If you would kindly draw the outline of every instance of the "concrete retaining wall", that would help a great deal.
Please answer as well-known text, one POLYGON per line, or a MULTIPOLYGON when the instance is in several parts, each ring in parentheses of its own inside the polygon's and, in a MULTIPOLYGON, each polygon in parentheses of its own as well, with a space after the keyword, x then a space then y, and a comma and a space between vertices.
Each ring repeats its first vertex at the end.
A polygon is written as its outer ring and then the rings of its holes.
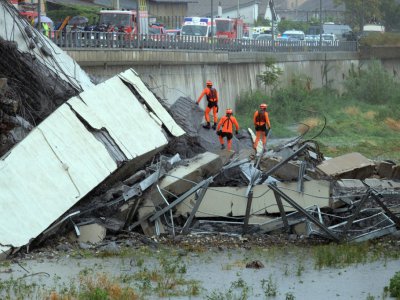
MULTIPOLYGON (((369 49, 361 55, 355 52, 271 53, 255 53, 239 52, 235 53, 166 51, 162 50, 140 50, 88 49, 76 50, 66 50, 95 81, 101 82, 126 69, 133 68, 157 95, 172 104, 181 96, 187 96, 196 101, 208 79, 213 81, 220 94, 220 109, 224 110, 229 107, 235 108, 235 103, 241 92, 265 88, 256 77, 265 70, 265 61, 267 57, 272 57, 283 71, 280 81, 280 85, 289 85, 293 76, 302 75, 306 85, 307 77, 311 82, 312 88, 322 87, 328 81, 332 87, 341 91, 343 80, 351 68, 357 68, 364 62, 374 57, 367 52, 378 53, 369 49)), ((391 55, 388 57, 384 57, 382 62, 386 68, 400 75, 400 54, 397 59, 391 55)), ((205 107, 205 99, 201 105, 205 107)), ((394 53, 392 49, 390 53, 394 53)))

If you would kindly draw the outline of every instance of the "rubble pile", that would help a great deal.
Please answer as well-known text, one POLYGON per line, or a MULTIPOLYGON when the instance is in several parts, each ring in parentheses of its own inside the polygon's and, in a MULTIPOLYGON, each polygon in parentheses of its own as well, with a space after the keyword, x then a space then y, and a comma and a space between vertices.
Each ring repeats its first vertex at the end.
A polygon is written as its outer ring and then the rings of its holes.
MULTIPOLYGON (((177 241, 181 235, 221 234, 229 236, 255 235, 257 239, 265 239, 266 244, 270 243, 272 235, 282 239, 282 233, 286 233, 288 237, 306 237, 317 240, 336 241, 362 241, 383 236, 395 232, 400 224, 397 216, 400 197, 399 166, 392 164, 388 168, 388 162, 374 162, 357 153, 352 153, 326 160, 316 143, 295 138, 290 142, 275 146, 267 152, 254 157, 245 143, 238 145, 240 152, 217 150, 209 143, 211 150, 201 140, 213 131, 203 129, 198 123, 190 132, 171 141, 173 145, 177 140, 196 139, 195 151, 188 149, 183 153, 196 153, 199 144, 207 151, 184 158, 178 153, 171 157, 169 146, 152 158, 144 169, 135 172, 110 187, 101 187, 95 192, 96 196, 88 197, 65 214, 72 222, 65 222, 58 233, 80 242, 102 242, 107 236, 131 233, 141 233, 162 240, 162 236, 170 237, 177 241)), ((189 106, 192 100, 183 98, 179 100, 189 106)), ((179 118, 175 121, 186 130, 186 125, 179 118)), ((175 114, 179 114, 181 110, 175 109, 175 114)), ((50 236, 43 236, 42 241, 50 236)))
MULTIPOLYGON (((352 153, 329 159, 324 158, 316 142, 302 140, 299 136, 287 142, 269 147, 269 151, 254 156, 251 147, 251 133, 241 132, 242 139, 235 139, 236 151, 218 150, 215 146, 217 139, 215 131, 205 129, 200 125, 203 112, 188 98, 179 99, 181 105, 168 109, 169 115, 155 95, 145 91, 146 87, 134 71, 130 70, 117 76, 135 95, 149 116, 156 114, 162 134, 169 136, 164 145, 153 150, 146 150, 148 154, 127 159, 126 155, 109 146, 115 137, 103 135, 102 140, 106 137, 109 152, 117 163, 116 169, 78 199, 58 217, 52 216, 53 222, 26 245, 31 249, 50 241, 55 237, 65 237, 71 243, 101 245, 117 238, 124 238, 140 233, 160 241, 164 238, 180 241, 180 236, 196 236, 206 234, 227 236, 220 241, 228 241, 229 237, 254 236, 259 244, 270 244, 274 238, 282 240, 282 233, 288 238, 333 241, 363 241, 394 233, 400 224, 397 216, 400 191, 399 166, 389 161, 374 162, 358 153, 352 153), (184 107, 183 111, 186 116, 189 110, 198 115, 197 123, 170 116, 183 114, 179 107, 184 107)), ((91 117, 79 109, 80 98, 90 107, 92 92, 83 93, 77 98, 78 102, 69 100, 67 104, 91 133, 96 135, 89 122, 91 117)), ((133 138, 131 151, 139 146, 137 140, 149 139, 148 130, 129 130, 130 135, 140 134, 141 138, 133 138)), ((100 95, 114 86, 117 82, 112 79, 98 86, 100 95)), ((93 104, 102 116, 98 98, 93 104)), ((154 121, 142 119, 140 126, 154 121)), ((10 253, 18 253, 19 247, 13 247, 10 253)), ((50 121, 51 117, 43 121, 44 127, 50 121)), ((66 196, 57 195, 62 203, 66 196)), ((117 127, 111 130, 110 122, 108 132, 112 133, 117 127)), ((73 182, 79 182, 79 177, 75 177, 73 182)), ((216 243, 219 238, 210 238, 216 243)), ((77 165, 86 164, 78 160, 77 165)), ((20 143, 27 143, 29 137, 20 143)), ((75 163, 70 162, 72 168, 75 163)))
POLYGON ((39 246, 55 237, 61 237, 79 245, 100 244, 123 237, 141 234, 147 243, 153 236, 158 239, 167 238, 178 241, 183 236, 197 237, 203 233, 230 237, 234 236, 255 235, 257 239, 270 242, 273 236, 282 236, 339 242, 362 241, 379 237, 396 232, 399 226, 400 166, 390 161, 372 161, 358 153, 351 153, 326 160, 316 142, 297 137, 280 144, 272 144, 273 140, 268 141, 268 152, 259 151, 255 156, 252 148, 254 133, 249 129, 242 129, 239 135, 234 137, 232 151, 221 150, 215 130, 204 129, 201 125, 204 113, 191 98, 180 97, 169 109, 153 94, 135 71, 130 69, 95 86, 71 59, 35 31, 28 33, 25 22, 20 20, 7 2, 1 1, 0 11, 5 17, 0 23, 0 41, 17 42, 13 58, 1 62, 0 79, 0 136, 5 146, 0 150, 5 154, 0 162, 0 205, 0 258, 39 246), (19 88, 24 78, 11 64, 28 66, 26 58, 30 55, 35 62, 25 76, 33 76, 33 69, 40 73, 31 87, 19 88), (19 138, 15 138, 18 127, 24 131, 19 138), (52 84, 43 81, 44 76, 51 79, 52 84))

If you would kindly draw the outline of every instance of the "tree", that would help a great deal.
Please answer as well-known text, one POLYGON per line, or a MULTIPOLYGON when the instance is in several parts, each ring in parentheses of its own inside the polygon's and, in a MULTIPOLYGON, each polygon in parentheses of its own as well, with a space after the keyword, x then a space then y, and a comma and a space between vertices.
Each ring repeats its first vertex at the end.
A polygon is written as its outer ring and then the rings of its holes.
POLYGON ((254 26, 271 26, 270 20, 262 18, 260 15, 256 21, 255 20, 254 26))
POLYGON ((381 8, 381 4, 382 0, 334 0, 334 2, 337 6, 344 4, 345 6, 345 17, 346 23, 350 25, 356 31, 362 31, 363 24, 370 23, 378 23, 383 22, 383 16, 381 8))
POLYGON ((400 4, 396 3, 395 0, 382 0, 380 7, 383 17, 386 31, 400 30, 400 4))
POLYGON ((256 75, 265 86, 266 87, 271 86, 272 88, 271 94, 278 84, 278 82, 279 76, 283 74, 283 70, 278 67, 275 64, 276 61, 272 58, 267 57, 265 63, 266 70, 260 75, 256 75))
POLYGON ((284 20, 281 20, 278 25, 278 31, 282 33, 287 30, 300 30, 306 33, 310 25, 305 22, 299 21, 284 20))

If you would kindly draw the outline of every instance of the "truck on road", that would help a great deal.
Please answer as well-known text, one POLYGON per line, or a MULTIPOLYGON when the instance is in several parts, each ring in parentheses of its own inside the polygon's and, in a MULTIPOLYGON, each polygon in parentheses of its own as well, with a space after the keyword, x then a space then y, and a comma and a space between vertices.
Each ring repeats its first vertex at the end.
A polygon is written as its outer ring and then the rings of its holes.
POLYGON ((148 16, 147 11, 139 11, 139 15, 136 10, 101 10, 100 13, 99 27, 104 28, 104 31, 113 32, 122 32, 136 34, 148 34, 149 30, 148 20, 148 16))
POLYGON ((215 19, 216 29, 216 37, 218 38, 239 39, 243 38, 244 34, 244 23, 242 19, 234 18, 217 18, 215 19))

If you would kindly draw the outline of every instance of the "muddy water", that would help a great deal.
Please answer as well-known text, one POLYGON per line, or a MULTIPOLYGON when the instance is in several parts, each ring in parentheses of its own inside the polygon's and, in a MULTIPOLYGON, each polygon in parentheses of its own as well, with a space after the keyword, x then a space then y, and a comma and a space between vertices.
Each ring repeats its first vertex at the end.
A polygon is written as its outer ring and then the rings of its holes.
MULTIPOLYGON (((391 299, 383 296, 383 290, 395 273, 400 270, 400 260, 377 261, 370 263, 354 265, 341 268, 324 268, 320 270, 315 269, 313 260, 304 256, 300 257, 292 253, 270 255, 259 251, 245 250, 229 250, 217 251, 202 253, 185 253, 179 257, 179 263, 185 265, 186 271, 183 276, 187 279, 198 280, 201 288, 201 295, 194 297, 172 297, 168 299, 238 299, 245 294, 245 299, 344 299, 391 299), (260 261, 265 267, 260 269, 245 268, 247 263, 255 260, 260 261), (276 297, 266 297, 274 288, 276 292, 276 297)), ((138 257, 128 257, 92 258, 82 259, 72 258, 67 255, 56 259, 36 259, 0 266, 0 280, 4 281, 12 278, 18 281, 22 278, 28 283, 35 282, 44 289, 68 287, 78 282, 79 273, 92 274, 106 273, 108 277, 133 274, 145 267, 150 270, 159 267, 159 261, 157 257, 146 258, 140 257, 141 263, 137 263, 138 257)), ((31 295, 25 299, 41 299, 38 295, 31 295)), ((158 297, 150 295, 145 299, 158 299, 158 297)), ((0 294, 0 299, 5 296, 0 294)))

